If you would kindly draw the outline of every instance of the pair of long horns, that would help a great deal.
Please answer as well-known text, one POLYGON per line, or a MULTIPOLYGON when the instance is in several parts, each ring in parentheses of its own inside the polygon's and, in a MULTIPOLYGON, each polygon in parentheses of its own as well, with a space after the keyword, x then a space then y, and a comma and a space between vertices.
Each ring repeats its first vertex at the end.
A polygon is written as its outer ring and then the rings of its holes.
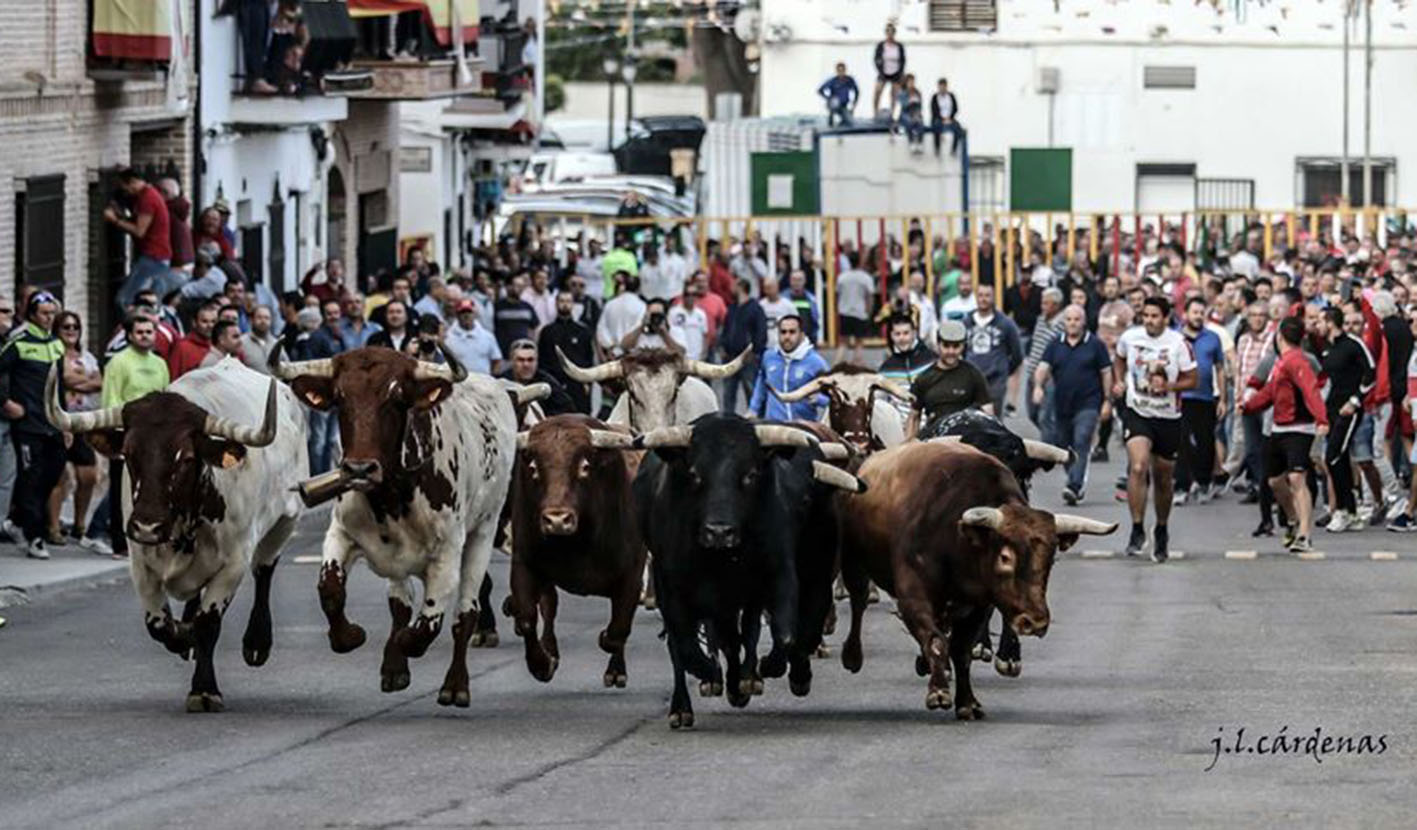
MULTIPOLYGON (((622 378, 624 374, 624 367, 620 361, 612 360, 589 367, 581 367, 569 359, 558 346, 557 355, 568 377, 579 383, 587 384, 622 378)), ((715 364, 684 358, 680 359, 677 368, 681 374, 694 376, 706 380, 714 380, 730 377, 740 371, 751 351, 750 347, 733 360, 726 364, 715 364)))
MULTIPOLYGON (((327 358, 286 363, 279 360, 284 343, 278 340, 269 358, 268 367, 275 376, 288 382, 300 377, 323 377, 328 378, 334 376, 334 359, 327 358)), ((462 382, 469 376, 468 371, 453 355, 450 350, 440 346, 441 351, 447 363, 442 365, 425 361, 417 361, 414 372, 414 380, 447 379, 454 383, 462 382)))
MULTIPOLYGON (((1074 456, 1071 450, 1058 447, 1042 441, 1027 439, 1022 439, 1026 455, 1033 460, 1053 463, 1066 464, 1071 463, 1074 456)), ((932 443, 963 443, 963 437, 958 435, 949 435, 928 439, 932 443)))
MULTIPOLYGON (((781 402, 788 403, 800 401, 826 388, 840 388, 836 381, 837 375, 828 374, 817 377, 799 389, 788 392, 771 391, 781 402)), ((914 401, 914 396, 907 388, 895 381, 878 374, 873 374, 868 376, 857 376, 869 378, 871 392, 880 392, 906 402, 914 401)))
MULTIPOLYGON (((1117 530, 1117 524, 1104 522, 1077 515, 1059 513, 1054 515, 1055 531, 1060 534, 1107 535, 1117 530)), ((996 507, 978 506, 966 510, 961 519, 963 525, 986 527, 998 531, 1005 521, 1002 510, 996 507)))
MULTIPOLYGON (((107 429, 123 428, 123 406, 115 406, 92 412, 70 413, 63 410, 59 397, 58 378, 58 364, 54 365, 46 382, 45 399, 47 419, 57 429, 75 434, 107 429)), ((269 384, 262 424, 257 427, 239 424, 231 420, 208 414, 204 424, 204 431, 207 435, 256 448, 268 446, 275 440, 277 423, 277 382, 273 380, 269 384)))
MULTIPOLYGON (((793 427, 777 424, 757 424, 753 426, 759 445, 767 448, 788 447, 807 447, 820 444, 819 439, 807 431, 793 427)), ((636 440, 636 447, 644 449, 671 448, 686 448, 690 445, 693 429, 690 425, 678 425, 652 430, 642 435, 636 440)))
MULTIPOLYGON (((618 450, 629 450, 635 448, 635 437, 629 434, 615 431, 590 428, 589 430, 592 447, 597 449, 618 450)), ((525 450, 529 445, 530 431, 520 431, 517 436, 517 450, 525 450)))

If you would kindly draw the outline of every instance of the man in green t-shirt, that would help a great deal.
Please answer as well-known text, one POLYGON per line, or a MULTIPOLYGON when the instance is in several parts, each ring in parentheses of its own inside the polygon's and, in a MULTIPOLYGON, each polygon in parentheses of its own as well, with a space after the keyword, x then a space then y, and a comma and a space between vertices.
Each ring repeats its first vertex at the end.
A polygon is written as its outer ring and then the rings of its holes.
MULTIPOLYGON (((127 317, 124 322, 127 346, 113 357, 105 368, 101 396, 103 408, 120 406, 166 388, 169 382, 169 374, 166 362, 153 351, 156 334, 156 321, 143 312, 135 312, 127 317)), ((115 457, 110 460, 109 492, 108 496, 111 544, 115 557, 127 556, 127 544, 122 515, 122 492, 123 464, 120 458, 115 457)), ((111 451, 120 452, 122 447, 113 447, 111 451)))
POLYGON ((914 401, 906 432, 907 440, 915 438, 919 433, 923 414, 926 424, 969 408, 976 408, 993 415, 993 409, 987 381, 977 367, 963 360, 966 332, 964 325, 956 320, 941 321, 937 335, 940 356, 937 361, 913 380, 911 386, 914 401))

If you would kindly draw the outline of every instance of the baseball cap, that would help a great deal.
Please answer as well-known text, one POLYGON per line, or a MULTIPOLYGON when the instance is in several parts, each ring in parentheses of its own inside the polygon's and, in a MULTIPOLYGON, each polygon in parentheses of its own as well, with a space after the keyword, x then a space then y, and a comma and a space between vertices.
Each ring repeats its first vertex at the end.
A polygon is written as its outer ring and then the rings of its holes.
POLYGON ((940 342, 949 343, 964 342, 966 338, 966 330, 964 325, 960 322, 956 320, 945 320, 940 323, 937 333, 937 340, 940 342))
POLYGON ((455 309, 458 314, 466 311, 474 311, 476 307, 473 301, 465 299, 457 303, 455 309))

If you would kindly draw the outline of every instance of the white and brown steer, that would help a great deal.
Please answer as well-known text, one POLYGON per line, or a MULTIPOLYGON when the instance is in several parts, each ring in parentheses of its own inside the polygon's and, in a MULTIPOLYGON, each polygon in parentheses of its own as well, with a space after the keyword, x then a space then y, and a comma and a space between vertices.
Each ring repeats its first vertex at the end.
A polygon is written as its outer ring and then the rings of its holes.
POLYGON ((256 579, 256 595, 243 640, 243 658, 250 667, 266 663, 272 643, 269 595, 274 566, 303 509, 294 489, 308 468, 305 413, 289 389, 227 357, 214 366, 186 373, 168 388, 123 405, 89 413, 66 413, 60 408, 56 378, 51 374, 46 399, 49 420, 57 429, 85 436, 94 448, 109 457, 121 454, 125 460, 127 485, 122 492, 133 582, 142 604, 148 633, 169 650, 184 657, 194 654, 196 665, 186 705, 189 712, 215 712, 225 708, 214 674, 213 653, 225 611, 249 566, 256 579), (187 603, 180 620, 174 620, 168 606, 168 596, 187 603))
POLYGON ((478 593, 490 559, 499 516, 507 496, 516 446, 516 416, 507 391, 490 377, 471 376, 450 360, 451 368, 417 361, 387 348, 361 348, 330 359, 275 366, 304 403, 321 411, 337 407, 344 458, 334 476, 341 490, 325 539, 318 589, 333 651, 344 654, 364 644, 366 633, 345 616, 345 584, 351 563, 362 555, 375 573, 389 581, 388 603, 393 621, 380 672, 382 691, 395 692, 410 685, 408 658, 422 656, 439 633, 449 607, 454 608, 453 657, 438 698, 439 705, 469 706, 466 652, 479 610, 478 593), (423 602, 416 611, 410 579, 417 577, 424 586, 423 602))

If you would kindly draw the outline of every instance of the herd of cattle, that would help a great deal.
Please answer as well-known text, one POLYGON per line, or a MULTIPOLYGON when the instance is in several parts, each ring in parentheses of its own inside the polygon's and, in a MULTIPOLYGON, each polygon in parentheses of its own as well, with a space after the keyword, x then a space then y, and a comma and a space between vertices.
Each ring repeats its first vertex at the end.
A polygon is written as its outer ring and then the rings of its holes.
POLYGON ((984 716, 970 683, 971 658, 989 659, 987 620, 997 608, 1005 621, 996 667, 1002 674, 1018 674, 1018 635, 1042 636, 1050 626, 1046 590, 1054 557, 1084 534, 1111 534, 1116 525, 1030 508, 1025 487, 1032 472, 1067 459, 1058 448, 1018 439, 987 415, 963 416, 940 425, 927 440, 905 442, 899 412, 886 398, 909 400, 908 390, 868 371, 843 366, 793 395, 823 394, 830 403, 822 423, 756 421, 719 413, 707 380, 733 375, 744 358, 720 367, 661 352, 642 352, 593 367, 565 366, 574 380, 618 385, 625 391, 608 424, 580 414, 542 418, 534 401, 548 391, 470 375, 447 354, 447 364, 420 362, 390 350, 363 348, 326 360, 271 364, 279 382, 227 359, 132 403, 96 412, 63 412, 56 376, 46 394, 49 420, 126 464, 123 504, 134 581, 149 634, 173 653, 196 660, 187 711, 222 710, 212 657, 225 611, 248 567, 256 580, 256 595, 241 647, 247 665, 261 666, 273 647, 269 591, 278 556, 304 509, 333 499, 317 587, 332 650, 344 654, 364 644, 366 631, 346 615, 345 579, 358 557, 387 582, 391 625, 379 671, 383 692, 409 686, 409 659, 424 655, 451 613, 454 649, 437 702, 468 707, 468 647, 497 644, 488 566, 494 548, 511 538, 510 594, 501 607, 524 642, 527 669, 538 681, 551 681, 560 660, 555 630, 558 591, 609 598, 612 612, 598 644, 609 655, 603 685, 626 686, 625 647, 644 586, 657 600, 674 675, 670 727, 694 724, 686 674, 698 678, 700 695, 725 695, 734 707, 746 706, 768 678, 787 676, 793 695, 810 693, 812 659, 835 622, 833 586, 839 576, 850 598, 850 629, 840 656, 851 673, 862 668, 861 620, 872 582, 897 600, 898 612, 919 647, 915 670, 928 678, 927 708, 953 708, 962 720, 984 716), (344 457, 337 470, 308 480, 304 407, 336 411, 344 457), (758 643, 766 619, 769 649, 759 661, 758 643), (174 618, 168 597, 186 604, 174 618))

